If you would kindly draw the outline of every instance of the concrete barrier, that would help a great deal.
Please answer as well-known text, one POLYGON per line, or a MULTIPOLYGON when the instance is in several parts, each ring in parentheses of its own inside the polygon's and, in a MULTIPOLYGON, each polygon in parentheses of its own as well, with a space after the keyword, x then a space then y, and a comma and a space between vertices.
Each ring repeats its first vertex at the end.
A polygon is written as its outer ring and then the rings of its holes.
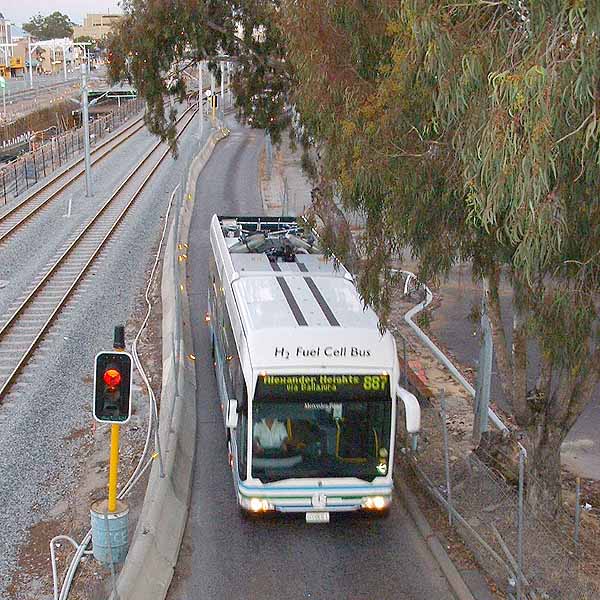
MULTIPOLYGON (((193 209, 196 180, 210 157, 217 142, 227 136, 230 131, 222 128, 212 134, 190 165, 179 219, 173 219, 165 249, 162 274, 162 347, 163 363, 159 426, 165 476, 161 480, 158 461, 153 464, 141 513, 126 560, 117 582, 118 600, 162 600, 166 596, 177 560, 186 524, 193 479, 196 429, 196 386, 194 362, 189 358, 193 348, 188 297, 185 288, 181 290, 178 286, 186 281, 186 261, 174 261, 175 242, 187 243, 193 209), (181 330, 175 344, 177 310, 181 310, 181 330), (178 307, 177 292, 181 296, 178 307)), ((113 593, 110 600, 116 600, 113 593)))

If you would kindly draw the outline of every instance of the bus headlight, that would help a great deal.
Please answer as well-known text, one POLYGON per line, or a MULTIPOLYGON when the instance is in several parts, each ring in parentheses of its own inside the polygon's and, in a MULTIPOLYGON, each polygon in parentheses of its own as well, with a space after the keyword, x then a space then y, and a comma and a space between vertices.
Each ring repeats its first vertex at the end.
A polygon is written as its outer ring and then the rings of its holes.
POLYGON ((267 511, 271 508, 269 502, 265 499, 255 498, 251 498, 249 502, 249 510, 253 512, 262 512, 267 511))
POLYGON ((371 497, 363 498, 363 507, 370 510, 382 510, 386 508, 390 503, 390 499, 382 496, 375 496, 371 497))

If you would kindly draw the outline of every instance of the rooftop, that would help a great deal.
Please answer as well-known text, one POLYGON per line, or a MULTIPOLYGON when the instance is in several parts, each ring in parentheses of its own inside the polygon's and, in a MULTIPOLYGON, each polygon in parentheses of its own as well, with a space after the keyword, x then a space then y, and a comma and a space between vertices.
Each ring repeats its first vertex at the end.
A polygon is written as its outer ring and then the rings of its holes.
POLYGON ((371 308, 365 306, 350 274, 343 266, 326 257, 318 247, 318 241, 310 229, 298 225, 293 218, 265 224, 265 218, 259 223, 223 218, 212 223, 212 241, 219 249, 251 351, 254 367, 272 367, 280 362, 282 368, 294 365, 351 368, 391 368, 396 360, 395 345, 389 332, 381 333, 377 316, 371 308))

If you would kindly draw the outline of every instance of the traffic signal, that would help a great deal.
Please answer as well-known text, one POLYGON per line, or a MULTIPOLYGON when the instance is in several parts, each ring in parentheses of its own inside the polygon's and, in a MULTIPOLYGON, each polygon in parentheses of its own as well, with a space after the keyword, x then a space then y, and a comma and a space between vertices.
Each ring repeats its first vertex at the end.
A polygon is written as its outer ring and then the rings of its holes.
POLYGON ((129 420, 131 414, 132 356, 125 352, 107 351, 97 354, 95 361, 93 411, 94 417, 99 422, 123 424, 129 420))

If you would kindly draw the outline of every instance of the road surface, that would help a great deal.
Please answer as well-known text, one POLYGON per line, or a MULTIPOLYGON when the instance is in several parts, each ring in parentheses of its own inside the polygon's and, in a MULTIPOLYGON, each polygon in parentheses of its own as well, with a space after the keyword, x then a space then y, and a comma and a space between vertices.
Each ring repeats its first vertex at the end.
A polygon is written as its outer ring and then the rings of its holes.
POLYGON ((190 298, 196 362, 198 420, 195 473, 190 512, 182 550, 168 600, 286 600, 290 599, 334 600, 444 600, 453 598, 445 579, 401 503, 398 499, 388 519, 372 520, 353 515, 343 517, 334 515, 329 525, 307 525, 302 518, 280 517, 258 521, 245 521, 238 513, 227 457, 225 435, 210 355, 208 331, 202 319, 206 310, 210 216, 215 212, 253 215, 262 213, 258 188, 258 156, 264 140, 261 132, 244 128, 231 121, 227 124, 232 130, 230 137, 219 144, 198 182, 195 208, 190 235, 190 298))

